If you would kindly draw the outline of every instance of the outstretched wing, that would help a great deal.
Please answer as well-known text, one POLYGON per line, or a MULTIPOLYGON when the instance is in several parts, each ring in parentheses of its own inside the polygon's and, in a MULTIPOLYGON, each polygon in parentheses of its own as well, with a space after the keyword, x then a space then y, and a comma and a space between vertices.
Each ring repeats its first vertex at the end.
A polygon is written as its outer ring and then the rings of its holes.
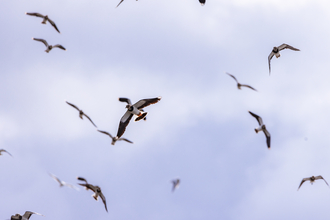
POLYGON ((121 119, 120 122, 118 129, 117 136, 119 138, 123 135, 126 129, 126 128, 130 121, 133 116, 133 114, 132 114, 128 111, 126 111, 126 112, 121 119))
POLYGON ((105 131, 97 130, 98 131, 101 133, 105 134, 111 137, 112 138, 114 137, 109 133, 105 131))
POLYGON ((6 152, 8 154, 13 157, 9 152, 4 149, 0 149, 0 154, 2 152, 6 152))
POLYGON ((228 74, 230 76, 238 83, 237 79, 232 75, 227 72, 225 73, 228 74))
POLYGON ((99 196, 100 196, 105 206, 106 211, 108 212, 107 208, 106 199, 102 192, 100 192, 99 196))
POLYGON ((120 138, 117 140, 123 140, 130 143, 134 143, 133 142, 125 138, 120 138))
POLYGON ((296 51, 300 51, 300 50, 291 46, 287 44, 283 44, 278 47, 279 51, 283 50, 284 49, 290 49, 296 51))
POLYGON ((303 178, 299 186, 297 192, 299 189, 305 181, 310 180, 310 178, 303 178))
POLYGON ((249 112, 252 116, 256 118, 260 126, 263 125, 263 122, 261 117, 249 111, 249 112))
POLYGON ((95 186, 92 185, 87 183, 85 184, 77 183, 80 185, 85 187, 87 191, 88 190, 92 190, 93 192, 97 191, 95 189, 95 186))
POLYGON ((76 106, 73 104, 66 101, 66 103, 73 107, 79 111, 81 110, 76 106))
POLYGON ((45 46, 48 47, 49 46, 46 40, 42 39, 34 38, 32 38, 33 40, 42 42, 42 44, 43 42, 45 46))
POLYGON ((89 119, 92 124, 96 127, 97 127, 94 123, 90 118, 91 117, 87 116, 84 112, 83 114, 84 116, 89 119))
POLYGON ((29 219, 30 218, 32 214, 41 215, 42 216, 44 215, 34 212, 28 211, 27 210, 23 216, 23 218, 29 219))
POLYGON ((316 175, 315 180, 319 179, 323 179, 328 186, 329 186, 329 185, 324 178, 320 175, 318 176, 317 177, 316 175))
POLYGON ((34 16, 44 18, 45 16, 39 13, 27 13, 26 11, 26 15, 34 16))
POLYGON ((121 0, 117 6, 115 7, 117 7, 125 0, 121 0))
POLYGON ((62 50, 66 50, 66 48, 65 48, 61 45, 59 44, 57 44, 53 46, 53 48, 57 48, 55 47, 62 49, 62 50))
POLYGON ((269 75, 271 72, 271 63, 270 65, 271 61, 271 60, 275 54, 273 51, 269 54, 268 58, 269 70, 269 75))
POLYGON ((61 185, 62 185, 62 181, 57 177, 53 174, 49 173, 50 176, 61 185))
POLYGON ((161 97, 156 97, 158 98, 143 99, 134 104, 135 107, 139 109, 141 109, 148 106, 152 104, 154 104, 161 100, 161 97))
POLYGON ((267 146, 270 150, 271 146, 271 137, 269 132, 265 129, 263 129, 263 131, 266 137, 267 146))
POLYGON ((251 89, 255 91, 257 91, 257 90, 250 86, 245 84, 241 84, 242 87, 246 87, 251 89))
POLYGON ((86 179, 81 177, 77 177, 78 180, 83 181, 87 183, 88 183, 86 179))
POLYGON ((55 23, 50 19, 48 18, 49 23, 55 28, 58 33, 60 33, 60 32, 57 27, 55 23))
POLYGON ((118 100, 122 102, 126 102, 127 104, 131 105, 131 103, 130 99, 126 98, 120 97, 118 100))

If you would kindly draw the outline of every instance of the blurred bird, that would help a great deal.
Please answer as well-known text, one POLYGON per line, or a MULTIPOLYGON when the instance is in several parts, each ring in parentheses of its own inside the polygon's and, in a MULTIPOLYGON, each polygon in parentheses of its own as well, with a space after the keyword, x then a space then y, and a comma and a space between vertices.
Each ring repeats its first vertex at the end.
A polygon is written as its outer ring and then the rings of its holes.
POLYGON ((55 23, 50 19, 49 19, 48 15, 45 15, 45 16, 39 13, 27 13, 26 11, 26 15, 34 16, 43 18, 43 21, 40 23, 45 24, 47 23, 45 22, 49 21, 50 24, 55 28, 58 33, 60 33, 60 32, 57 27, 55 23))
MULTIPOLYGON (((117 7, 125 0, 121 0, 117 6, 115 7, 117 7)), ((137 1, 139 0, 135 0, 137 1)))
POLYGON ((176 180, 172 180, 173 187, 172 188, 172 192, 174 192, 176 188, 178 188, 180 183, 180 179, 174 179, 176 180))
POLYGON ((329 186, 325 179, 320 175, 318 176, 314 177, 316 176, 314 176, 306 178, 303 178, 299 186, 297 192, 299 189, 305 181, 310 181, 310 182, 312 185, 314 181, 319 179, 323 179, 328 186, 329 186))
POLYGON ((43 39, 33 38, 32 38, 33 40, 38 41, 44 43, 47 49, 46 48, 45 52, 49 53, 49 51, 50 51, 54 48, 59 48, 63 50, 67 50, 61 45, 59 44, 53 45, 55 46, 49 45, 48 45, 47 41, 43 39))
POLYGON ((143 99, 137 102, 133 105, 131 103, 129 99, 125 98, 119 98, 120 101, 127 100, 127 103, 126 108, 128 109, 125 114, 121 118, 117 134, 117 137, 120 138, 124 133, 128 124, 133 116, 133 115, 137 115, 138 117, 134 120, 137 121, 138 121, 144 118, 147 114, 147 112, 143 112, 140 110, 152 104, 154 104, 161 100, 161 97, 156 97, 158 98, 143 99))
POLYGON ((58 185, 61 187, 66 186, 70 188, 72 188, 79 191, 80 189, 77 187, 73 185, 60 180, 60 179, 53 174, 49 173, 50 176, 61 185, 58 185))
MULTIPOLYGON (((131 103, 130 99, 126 98, 119 98, 119 101, 124 102, 125 102, 130 105, 131 105, 131 103)), ((145 112, 144 109, 140 109, 141 112, 145 112)), ((147 117, 144 117, 143 120, 146 121, 147 119, 147 117)))
POLYGON ((73 107, 79 111, 79 116, 82 120, 83 119, 83 115, 84 116, 89 119, 92 124, 96 127, 97 127, 89 117, 90 116, 88 116, 81 110, 76 106, 75 105, 70 103, 66 101, 67 104, 73 107))
POLYGON ((28 211, 27 210, 23 216, 22 216, 19 214, 13 215, 11 216, 11 220, 28 220, 31 216, 33 214, 39 215, 43 216, 44 215, 34 212, 28 211))
POLYGON ((203 7, 204 3, 205 5, 206 0, 199 0, 199 1, 203 7))
POLYGON ((276 58, 279 58, 280 57, 280 53, 279 52, 284 49, 290 49, 296 51, 300 51, 300 50, 291 46, 287 44, 283 44, 278 47, 273 47, 273 49, 269 56, 268 57, 269 71, 269 75, 271 71, 271 67, 270 62, 272 58, 275 54, 276 58))
POLYGON ((8 154, 13 157, 9 152, 4 149, 0 149, 0 155, 2 155, 2 152, 6 152, 8 154))
POLYGON ((255 129, 255 132, 258 133, 259 131, 263 131, 266 137, 266 139, 267 145, 269 150, 271 146, 271 138, 270 134, 267 130, 265 125, 264 125, 261 117, 249 111, 249 112, 252 116, 256 118, 260 126, 260 127, 255 129))
POLYGON ((91 196, 96 200, 98 200, 98 196, 100 196, 105 206, 106 211, 108 212, 106 202, 106 200, 102 192, 100 187, 99 186, 95 186, 91 184, 88 183, 86 179, 81 177, 77 177, 78 180, 83 181, 86 183, 84 184, 79 183, 79 185, 84 186, 86 190, 91 190, 95 193, 91 196))
POLYGON ((115 145, 116 141, 124 140, 125 141, 130 143, 134 143, 133 142, 125 138, 122 138, 114 137, 109 133, 105 131, 97 130, 98 131, 101 133, 108 135, 112 140, 112 143, 110 144, 115 145))
POLYGON ((239 89, 241 89, 241 87, 246 87, 251 89, 255 91, 257 91, 257 90, 250 86, 245 84, 240 84, 234 76, 228 73, 227 74, 233 78, 237 83, 238 90, 239 89))

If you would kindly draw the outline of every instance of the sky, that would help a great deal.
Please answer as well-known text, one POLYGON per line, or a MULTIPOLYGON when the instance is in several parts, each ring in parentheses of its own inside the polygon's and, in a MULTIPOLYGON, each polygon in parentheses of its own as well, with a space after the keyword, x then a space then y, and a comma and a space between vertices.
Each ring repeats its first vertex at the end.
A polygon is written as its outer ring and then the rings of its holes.
POLYGON ((197 0, 124 1, 117 9, 118 1, 110 0, 90 1, 78 0, 13 0, 0 2, 1 39, 0 44, 0 149, 5 149, 14 156, 0 155, 0 219, 10 219, 11 215, 32 211, 40 213, 45 217, 34 215, 31 219, 50 220, 54 219, 179 220, 224 219, 232 220, 255 219, 329 219, 330 188, 320 179, 312 185, 307 181, 297 192, 301 180, 306 177, 321 175, 330 183, 330 137, 328 133, 330 117, 329 59, 330 43, 330 3, 322 0, 259 0, 207 1, 203 7, 197 0), (148 113, 146 121, 130 122, 123 136, 135 144, 119 141, 113 146, 109 137, 96 131, 95 127, 85 118, 81 120, 77 111, 64 102, 69 101, 82 109, 100 129, 115 135, 126 105, 118 101, 118 97, 128 97, 134 103, 141 99, 158 97, 162 100, 145 108, 148 113), (109 212, 105 211, 103 203, 92 198, 93 193, 77 185, 77 175, 86 178, 89 183, 100 186, 106 199, 109 212), (273 47, 286 43, 301 51, 283 50, 280 58, 271 61, 272 71, 269 75, 267 58, 273 47), (271 135, 271 150, 267 149, 265 135, 254 131, 258 124, 248 111, 261 116, 271 135), (41 24, 42 18, 27 16, 24 12, 36 12, 46 15, 55 22, 61 34, 48 24, 41 24), (79 191, 66 187, 60 187, 48 174, 53 173, 62 180, 80 187, 79 191), (56 48, 47 53, 43 44, 31 38, 43 38, 51 45, 62 44, 66 51, 56 48), (240 82, 256 88, 258 92, 245 88, 238 90, 235 81, 224 72, 232 73, 240 82), (180 187, 172 193, 172 179, 181 179, 180 187))

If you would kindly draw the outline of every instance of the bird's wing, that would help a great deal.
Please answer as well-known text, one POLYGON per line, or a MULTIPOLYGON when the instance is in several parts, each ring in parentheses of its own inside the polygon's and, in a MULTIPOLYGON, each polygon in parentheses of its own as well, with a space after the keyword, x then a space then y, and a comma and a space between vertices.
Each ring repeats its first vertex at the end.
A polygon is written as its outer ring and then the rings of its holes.
POLYGON ((228 74, 230 76, 238 83, 237 79, 232 75, 227 72, 225 73, 228 74))
POLYGON ((271 137, 269 132, 265 129, 263 129, 263 131, 266 137, 266 140, 268 148, 270 149, 271 145, 271 137))
POLYGON ((310 180, 310 178, 303 178, 299 186, 297 191, 298 191, 300 187, 301 187, 304 182, 310 180))
POLYGON ((46 40, 42 39, 34 38, 32 38, 33 40, 42 42, 42 44, 43 42, 45 46, 48 47, 49 46, 46 40))
POLYGON ((50 176, 56 181, 61 184, 62 184, 62 181, 57 177, 53 174, 49 173, 50 176))
POLYGON ((57 27, 55 23, 50 19, 48 18, 49 23, 55 28, 58 33, 60 33, 60 32, 57 27))
POLYGON ((133 142, 125 138, 120 138, 117 140, 123 140, 130 143, 134 143, 133 142))
POLYGON ((70 188, 72 188, 78 191, 81 190, 79 188, 71 184, 64 182, 62 182, 62 184, 70 188))
POLYGON ((121 0, 117 6, 115 7, 117 7, 125 0, 121 0))
POLYGON ((263 125, 263 122, 261 117, 249 111, 249 112, 252 116, 256 118, 260 126, 263 125))
POLYGON ((120 122, 118 129, 117 136, 119 138, 123 135, 126 129, 126 128, 130 121, 133 116, 133 114, 132 114, 128 111, 126 111, 126 112, 121 119, 120 122))
POLYGON ((35 212, 27 211, 26 211, 22 218, 24 218, 29 219, 32 214, 41 215, 42 216, 44 215, 35 212))
POLYGON ((78 180, 83 181, 87 183, 88 183, 86 179, 81 177, 77 177, 78 180))
POLYGON ((61 45, 59 44, 57 44, 53 46, 53 48, 57 48, 55 47, 62 49, 62 50, 66 50, 66 48, 65 48, 61 45))
POLYGON ((44 18, 45 16, 39 13, 26 13, 26 15, 34 16, 44 18))
POLYGON ((100 192, 99 195, 101 198, 105 206, 106 211, 108 212, 107 208, 106 199, 102 192, 100 192))
POLYGON ((257 91, 257 90, 250 86, 245 84, 241 84, 241 86, 249 88, 255 91, 257 91))
POLYGON ((108 135, 112 138, 114 137, 109 133, 105 131, 97 130, 98 131, 101 133, 108 135))
POLYGON ((271 61, 272 57, 276 54, 272 51, 269 55, 268 57, 269 71, 269 75, 271 71, 271 61))
POLYGON ((80 185, 85 187, 87 191, 88 190, 92 190, 94 193, 96 190, 95 186, 92 185, 87 183, 85 184, 77 183, 80 185))
POLYGON ((158 98, 143 99, 134 104, 135 107, 139 109, 141 109, 148 106, 152 104, 154 104, 161 100, 161 97, 156 97, 158 98))
POLYGON ((73 107, 79 111, 81 110, 76 106, 75 105, 70 103, 66 101, 66 103, 73 107))
POLYGON ((0 149, 0 154, 2 152, 6 152, 8 154, 13 157, 9 152, 4 149, 0 149))
POLYGON ((126 98, 120 97, 118 100, 122 102, 126 102, 127 104, 131 105, 131 103, 130 99, 126 98))
POLYGON ((290 49, 296 51, 300 51, 300 50, 291 46, 287 44, 283 44, 278 47, 279 51, 283 50, 284 49, 290 49))
POLYGON ((84 116, 89 119, 92 124, 96 127, 97 127, 94 123, 89 117, 90 116, 87 116, 84 112, 83 114, 84 116))
POLYGON ((316 175, 315 180, 319 179, 323 179, 328 186, 329 186, 329 185, 324 178, 320 175, 318 176, 317 177, 316 175))

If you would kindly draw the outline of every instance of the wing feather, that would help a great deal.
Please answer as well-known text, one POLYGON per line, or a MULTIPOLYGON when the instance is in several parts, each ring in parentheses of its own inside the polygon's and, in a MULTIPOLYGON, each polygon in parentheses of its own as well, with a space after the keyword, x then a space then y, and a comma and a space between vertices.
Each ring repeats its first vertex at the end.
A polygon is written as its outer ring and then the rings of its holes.
POLYGON ((291 46, 287 44, 283 44, 278 47, 279 51, 283 50, 284 49, 290 49, 296 51, 300 51, 300 50, 291 46))
POLYGON ((131 105, 131 103, 130 99, 121 97, 120 96, 119 101, 124 102, 125 102, 130 105, 131 105))
POLYGON ((66 50, 66 48, 65 48, 61 45, 59 44, 57 44, 53 46, 53 48, 57 48, 55 47, 62 49, 62 50, 66 50))
POLYGON ((228 74, 230 76, 238 83, 237 79, 232 75, 227 72, 225 73, 228 74))
POLYGON ((57 27, 55 23, 50 19, 48 18, 49 23, 55 28, 58 33, 60 33, 60 32, 57 27))
POLYGON ((133 116, 133 114, 132 114, 128 111, 126 111, 126 112, 121 119, 120 122, 118 129, 117 136, 119 138, 123 135, 126 129, 126 128, 130 121, 133 116))
POLYGON ((256 118, 260 126, 263 125, 263 122, 261 117, 249 111, 249 112, 252 116, 256 118))
POLYGON ((114 137, 109 133, 105 131, 97 130, 98 131, 101 133, 105 134, 111 137, 112 138, 114 137))
POLYGON ((34 16, 44 18, 45 16, 39 13, 26 13, 26 15, 34 16))
POLYGON ((156 97, 158 98, 143 99, 134 104, 135 107, 139 109, 139 110, 152 104, 154 104, 161 100, 161 97, 156 97))
POLYGON ((34 38, 32 38, 33 40, 38 41, 44 43, 44 44, 47 48, 49 46, 46 40, 42 39, 34 38))

